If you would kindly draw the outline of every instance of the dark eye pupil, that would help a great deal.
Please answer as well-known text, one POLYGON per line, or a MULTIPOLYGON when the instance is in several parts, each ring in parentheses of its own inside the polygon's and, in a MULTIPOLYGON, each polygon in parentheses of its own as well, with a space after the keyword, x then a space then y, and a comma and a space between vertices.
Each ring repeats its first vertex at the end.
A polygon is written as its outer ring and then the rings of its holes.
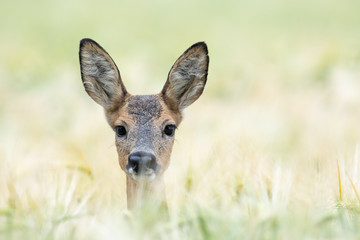
POLYGON ((176 127, 175 125, 167 125, 166 127, 165 125, 164 133, 168 136, 173 136, 175 131, 176 127))
POLYGON ((126 135, 126 130, 124 126, 116 126, 115 129, 117 136, 121 137, 126 135))

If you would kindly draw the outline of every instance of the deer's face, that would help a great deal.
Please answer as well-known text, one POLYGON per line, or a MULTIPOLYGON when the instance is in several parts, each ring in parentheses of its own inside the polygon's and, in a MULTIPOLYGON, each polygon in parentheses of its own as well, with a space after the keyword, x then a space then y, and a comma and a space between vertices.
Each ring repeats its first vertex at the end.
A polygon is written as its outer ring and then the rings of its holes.
POLYGON ((135 180, 152 180, 158 175, 162 174, 168 167, 175 135, 176 126, 181 122, 181 116, 180 112, 175 112, 170 109, 160 95, 136 95, 128 97, 124 105, 120 107, 117 111, 106 113, 110 125, 113 129, 115 133, 115 142, 119 158, 119 163, 122 169, 131 177, 135 180))
POLYGON ((80 50, 79 54, 82 78, 85 89, 92 99, 103 107, 109 124, 115 133, 115 140, 121 168, 134 180, 152 180, 163 173, 168 167, 174 139, 175 129, 180 124, 182 117, 182 110, 197 100, 202 93, 206 83, 208 66, 209 61, 206 44, 202 42, 195 44, 181 55, 170 70, 167 80, 161 92, 155 95, 132 95, 128 93, 121 79, 117 66, 107 52, 99 45, 91 39, 83 39, 80 44, 80 50))

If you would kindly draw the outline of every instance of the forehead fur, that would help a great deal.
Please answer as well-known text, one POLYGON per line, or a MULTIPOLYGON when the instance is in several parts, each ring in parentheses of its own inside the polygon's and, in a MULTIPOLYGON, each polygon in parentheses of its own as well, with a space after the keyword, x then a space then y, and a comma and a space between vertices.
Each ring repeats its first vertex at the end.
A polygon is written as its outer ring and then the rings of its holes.
POLYGON ((159 119, 166 118, 172 118, 176 125, 180 124, 182 119, 182 115, 180 111, 175 111, 171 109, 160 94, 154 95, 131 95, 127 97, 123 105, 119 106, 117 110, 110 111, 106 111, 107 120, 112 127, 116 125, 118 120, 125 118, 131 119, 136 124, 144 124, 150 121, 155 121, 159 119))
POLYGON ((134 117, 135 121, 141 124, 145 124, 147 122, 160 118, 161 115, 163 111, 163 108, 157 96, 153 95, 134 95, 136 96, 132 96, 128 99, 128 103, 126 107, 127 114, 134 117))

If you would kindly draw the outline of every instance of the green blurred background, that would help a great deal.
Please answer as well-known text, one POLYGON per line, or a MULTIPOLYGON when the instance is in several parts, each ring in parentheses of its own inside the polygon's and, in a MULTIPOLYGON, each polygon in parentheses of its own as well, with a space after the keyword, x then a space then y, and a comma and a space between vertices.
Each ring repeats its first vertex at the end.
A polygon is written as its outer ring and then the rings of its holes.
POLYGON ((359 15, 360 3, 354 0, 340 1, 276 1, 272 0, 240 1, 227 1, 218 2, 196 1, 18 1, 2 1, 1 6, 1 63, 2 83, 24 90, 54 81, 63 68, 77 72, 77 53, 79 40, 84 37, 93 38, 106 48, 115 59, 124 75, 133 73, 125 67, 135 61, 140 79, 125 79, 130 89, 138 90, 136 86, 146 86, 139 89, 157 90, 161 86, 172 63, 178 54, 196 41, 204 41, 208 43, 211 55, 210 81, 207 91, 216 96, 237 96, 257 84, 257 78, 248 79, 254 70, 260 74, 265 71, 260 66, 282 70, 279 77, 282 83, 302 86, 310 82, 325 82, 327 72, 335 61, 349 61, 359 59, 359 15), (314 76, 308 76, 309 67, 316 69, 314 76))

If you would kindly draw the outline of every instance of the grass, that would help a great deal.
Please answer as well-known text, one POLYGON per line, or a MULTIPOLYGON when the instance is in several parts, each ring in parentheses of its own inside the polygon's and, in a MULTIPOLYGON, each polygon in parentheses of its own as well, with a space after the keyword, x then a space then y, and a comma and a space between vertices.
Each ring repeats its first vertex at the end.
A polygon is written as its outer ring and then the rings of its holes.
POLYGON ((359 3, 355 1, 253 1, 210 3, 203 1, 163 2, 110 1, 105 2, 87 1, 61 1, 11 2, 3 3, 0 12, 0 239, 302 239, 357 239, 359 235, 360 211, 359 188, 360 84, 359 3), (207 85, 202 97, 187 110, 182 124, 178 129, 170 167, 166 173, 167 195, 169 206, 168 219, 150 208, 136 216, 126 213, 125 176, 118 165, 113 133, 107 125, 101 109, 86 94, 81 84, 77 54, 79 40, 84 37, 94 38, 112 55, 120 70, 126 86, 131 93, 155 93, 161 89, 171 65, 184 50, 196 41, 205 40, 208 44, 210 55, 210 71, 207 85))

